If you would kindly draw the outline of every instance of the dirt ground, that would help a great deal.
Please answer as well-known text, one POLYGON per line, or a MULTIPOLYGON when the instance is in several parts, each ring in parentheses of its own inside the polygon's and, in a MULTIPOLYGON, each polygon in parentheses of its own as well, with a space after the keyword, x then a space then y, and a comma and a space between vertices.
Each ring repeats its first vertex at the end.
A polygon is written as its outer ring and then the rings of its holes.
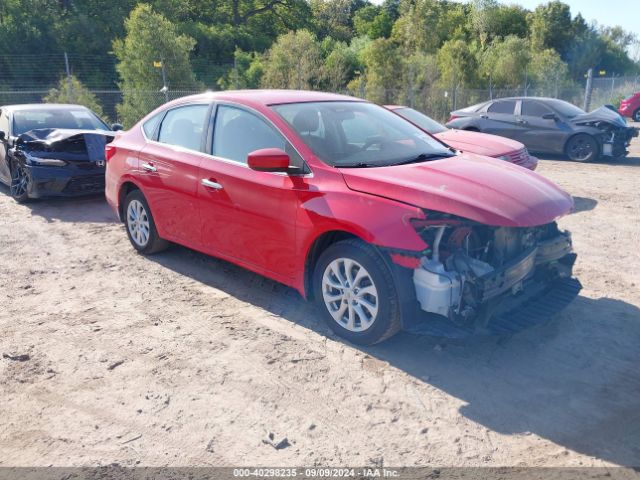
POLYGON ((578 257, 576 273, 585 286, 579 298, 556 320, 503 341, 483 341, 454 344, 404 334, 373 348, 359 349, 334 337, 296 292, 224 262, 178 247, 148 259, 136 254, 103 198, 36 202, 23 206, 12 202, 5 187, 0 190, 0 354, 0 466, 146 465, 151 466, 346 466, 575 466, 640 465, 640 141, 636 141, 630 158, 611 164, 578 164, 558 159, 541 161, 540 170, 576 197, 577 213, 561 220, 561 226, 572 230, 578 257))

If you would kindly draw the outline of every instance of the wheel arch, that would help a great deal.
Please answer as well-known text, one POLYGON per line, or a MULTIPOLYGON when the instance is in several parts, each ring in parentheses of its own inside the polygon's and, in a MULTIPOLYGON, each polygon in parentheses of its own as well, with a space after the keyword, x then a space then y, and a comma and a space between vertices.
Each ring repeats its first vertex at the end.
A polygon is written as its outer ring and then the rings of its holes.
POLYGON ((315 238, 308 249, 305 256, 304 270, 303 287, 304 290, 303 295, 307 300, 313 300, 313 293, 312 282, 315 264, 322 253, 332 245, 341 241, 349 239, 359 240, 376 248, 376 247, 365 240, 361 237, 351 232, 336 229, 324 232, 315 238))
POLYGON ((142 190, 137 184, 130 180, 125 180, 121 185, 119 189, 118 196, 118 215, 121 222, 124 222, 124 214, 123 207, 125 199, 129 193, 135 190, 142 190))

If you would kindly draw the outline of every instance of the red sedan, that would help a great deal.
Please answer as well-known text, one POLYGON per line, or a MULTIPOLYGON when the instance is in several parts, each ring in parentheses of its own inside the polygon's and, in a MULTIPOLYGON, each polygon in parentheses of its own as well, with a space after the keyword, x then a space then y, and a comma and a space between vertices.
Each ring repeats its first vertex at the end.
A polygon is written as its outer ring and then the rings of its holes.
POLYGON ((538 159, 530 154, 525 146, 520 142, 502 137, 478 132, 450 129, 432 119, 421 112, 405 106, 394 106, 390 105, 385 107, 437 138, 446 144, 458 150, 496 158, 516 164, 534 171, 538 164, 538 159))
POLYGON ((313 92, 265 90, 211 93, 182 98, 160 107, 106 147, 106 197, 123 222, 133 247, 144 255, 158 252, 173 242, 228 260, 297 289, 305 297, 315 301, 331 329, 354 343, 370 344, 385 340, 403 328, 418 330, 423 327, 452 332, 512 332, 536 318, 545 318, 565 306, 581 288, 571 274, 574 261, 569 233, 559 231, 555 221, 572 210, 572 198, 547 179, 509 163, 471 154, 456 154, 418 128, 382 107, 351 97, 313 92), (517 321, 512 312, 518 310, 524 315, 517 321))
POLYGON ((635 122, 640 122, 640 92, 636 92, 622 100, 618 111, 623 117, 627 117, 632 118, 635 122))

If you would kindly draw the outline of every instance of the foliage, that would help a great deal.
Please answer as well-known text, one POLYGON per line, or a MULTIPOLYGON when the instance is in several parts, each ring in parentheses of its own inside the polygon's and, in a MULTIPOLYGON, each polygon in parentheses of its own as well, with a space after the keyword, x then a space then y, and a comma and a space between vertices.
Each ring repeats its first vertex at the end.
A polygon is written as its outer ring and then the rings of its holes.
POLYGON ((164 101, 161 70, 152 65, 164 57, 169 89, 232 88, 252 88, 264 86, 345 90, 374 99, 412 103, 417 89, 485 89, 489 87, 522 88, 526 83, 533 89, 553 95, 558 89, 583 83, 588 68, 619 76, 640 74, 640 42, 634 35, 616 26, 605 27, 587 23, 580 14, 573 15, 568 5, 558 0, 545 1, 531 11, 499 0, 385 0, 379 5, 367 0, 180 0, 110 0, 1 0, 0 5, 0 87, 45 90, 58 83, 66 68, 64 52, 68 54, 70 71, 87 88, 111 89, 118 85, 127 92, 119 111, 129 124, 154 107, 136 93, 139 89, 157 92, 157 103, 164 101), (379 93, 384 89, 391 91, 387 96, 379 93), (41 63, 34 68, 34 57, 41 63))
POLYGON ((322 59, 320 45, 314 34, 307 30, 301 30, 281 35, 266 54, 264 65, 264 72, 260 86, 267 88, 311 89, 317 86, 322 76, 322 59))
POLYGON ((75 104, 82 105, 88 108, 94 112, 100 117, 104 116, 103 110, 95 95, 88 89, 74 76, 60 78, 57 86, 49 90, 48 94, 43 99, 43 101, 49 103, 75 104))
POLYGON ((149 104, 141 101, 139 91, 160 91, 163 86, 163 69, 166 77, 166 86, 175 89, 195 89, 200 88, 194 76, 189 59, 189 53, 195 45, 194 39, 177 31, 176 26, 162 15, 155 12, 149 4, 139 4, 131 13, 125 24, 126 35, 124 39, 114 40, 113 47, 115 54, 119 61, 117 69, 121 79, 120 86, 123 92, 123 102, 118 108, 118 113, 126 127, 137 121, 149 111, 149 104))

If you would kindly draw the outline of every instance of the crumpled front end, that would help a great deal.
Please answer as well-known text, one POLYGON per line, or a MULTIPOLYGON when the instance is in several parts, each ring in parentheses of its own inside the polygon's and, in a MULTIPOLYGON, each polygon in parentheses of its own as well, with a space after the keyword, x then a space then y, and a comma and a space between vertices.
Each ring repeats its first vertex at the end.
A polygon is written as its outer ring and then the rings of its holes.
POLYGON ((555 222, 535 227, 493 227, 458 218, 443 218, 441 222, 415 222, 414 226, 430 248, 420 260, 420 265, 412 272, 417 301, 424 312, 437 315, 437 319, 425 322, 446 330, 447 324, 451 331, 484 332, 498 333, 523 328, 534 319, 538 321, 545 320, 562 309, 577 295, 581 287, 571 274, 576 257, 573 251, 570 233, 559 230, 555 222), (562 301, 553 300, 553 294, 563 290, 570 289, 570 294, 562 296, 562 301), (528 320, 523 323, 518 311, 524 312, 528 320))
POLYGON ((607 124, 599 125, 599 129, 603 131, 602 140, 602 155, 616 158, 625 156, 629 153, 628 149, 631 143, 632 139, 638 136, 638 129, 633 127, 617 127, 607 124))
POLYGON ((102 193, 105 187, 105 160, 104 153, 105 145, 113 140, 113 133, 105 131, 88 131, 57 129, 39 129, 27 132, 19 137, 12 152, 13 159, 21 163, 29 179, 27 193, 30 198, 37 198, 55 196, 73 196, 102 193))

